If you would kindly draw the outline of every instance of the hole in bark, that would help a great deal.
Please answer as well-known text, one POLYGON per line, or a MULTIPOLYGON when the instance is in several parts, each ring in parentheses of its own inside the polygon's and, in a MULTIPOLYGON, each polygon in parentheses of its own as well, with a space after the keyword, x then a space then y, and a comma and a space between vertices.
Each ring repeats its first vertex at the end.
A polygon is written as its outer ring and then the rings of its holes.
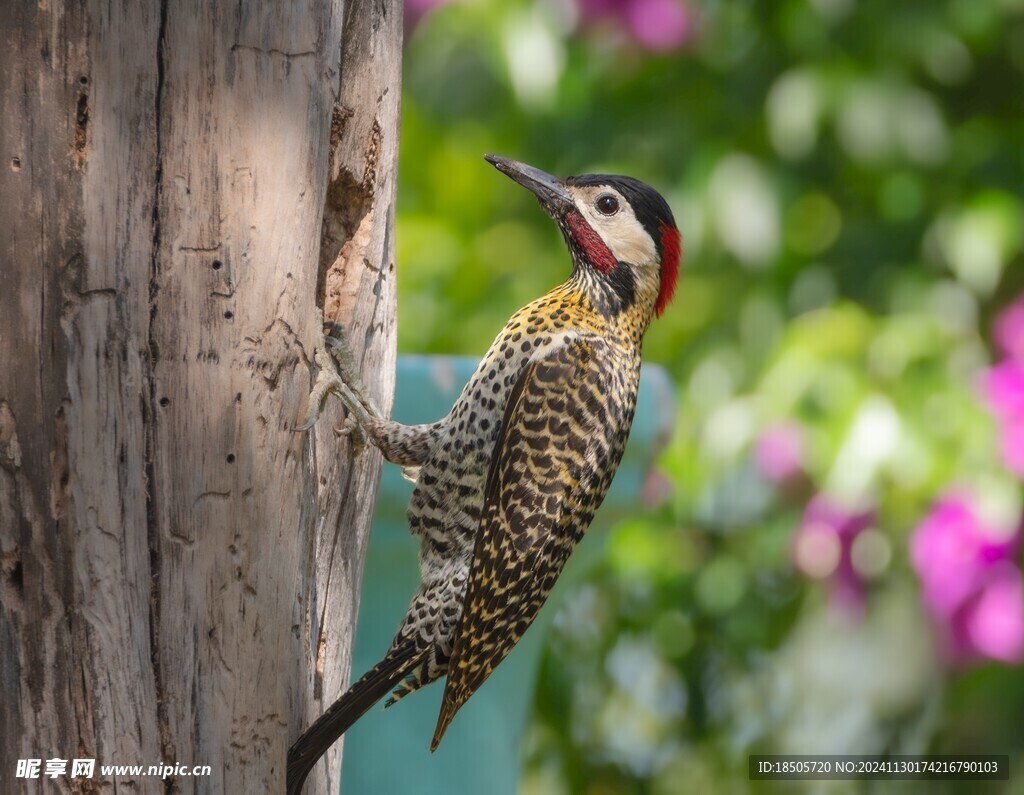
POLYGON ((227 463, 231 464, 235 462, 235 456, 233 453, 229 453, 226 458, 227 462, 227 463))
POLYGON ((19 157, 13 157, 10 162, 10 166, 12 170, 16 172, 20 171, 22 166, 21 161, 19 157))
POLYGON ((233 317, 233 312, 229 310, 224 312, 224 318, 227 319, 232 319, 233 317))
POLYGON ((159 401, 159 405, 162 407, 166 407, 170 404, 170 400, 166 397, 162 397, 159 401))
POLYGON ((79 83, 84 86, 89 84, 89 80, 88 76, 82 75, 79 79, 79 83))
POLYGON ((340 297, 330 295, 336 291, 348 260, 352 253, 352 237, 373 205, 372 180, 360 179, 344 168, 328 187, 323 218, 317 292, 317 304, 327 310, 330 296, 336 303, 340 297))
POLYGON ((76 126, 74 140, 74 147, 80 166, 84 158, 87 141, 87 128, 89 120, 88 96, 83 92, 78 98, 76 110, 76 126))
POLYGON ((212 269, 217 270, 221 269, 223 264, 222 261, 218 260, 214 260, 211 265, 212 269))
POLYGON ((3 560, 3 572, 8 584, 18 592, 23 592, 24 587, 22 562, 21 562, 19 550, 15 548, 14 552, 3 560))

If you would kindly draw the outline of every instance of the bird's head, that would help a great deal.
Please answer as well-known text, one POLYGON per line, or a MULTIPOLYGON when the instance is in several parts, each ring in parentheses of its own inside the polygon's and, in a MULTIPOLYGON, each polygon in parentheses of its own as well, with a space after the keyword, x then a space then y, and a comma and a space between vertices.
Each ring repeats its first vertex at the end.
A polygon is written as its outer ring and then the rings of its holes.
POLYGON ((581 175, 562 180, 524 163, 488 154, 485 159, 508 176, 535 194, 543 208, 559 225, 570 249, 576 268, 590 271, 597 280, 607 285, 620 300, 620 309, 643 303, 660 316, 671 300, 677 280, 681 253, 680 235, 668 204, 659 193, 641 181, 630 177, 610 175, 581 175))

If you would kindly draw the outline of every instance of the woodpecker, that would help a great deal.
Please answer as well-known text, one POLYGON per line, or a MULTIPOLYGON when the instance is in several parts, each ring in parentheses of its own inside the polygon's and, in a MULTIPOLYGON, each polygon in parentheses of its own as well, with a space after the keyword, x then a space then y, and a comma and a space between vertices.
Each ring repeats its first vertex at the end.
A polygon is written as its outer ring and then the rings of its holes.
POLYGON ((542 607, 570 554, 591 523, 619 465, 635 411, 643 338, 653 318, 663 313, 674 293, 680 261, 680 236, 668 204, 658 192, 632 177, 587 174, 562 180, 524 163, 488 154, 486 161, 533 193, 561 231, 573 261, 567 281, 515 312, 496 338, 447 417, 431 424, 406 426, 383 417, 365 396, 344 341, 334 340, 336 366, 322 344, 316 352, 317 376, 304 429, 312 426, 328 393, 338 394, 349 413, 344 431, 377 447, 386 459, 411 471, 416 484, 407 513, 411 532, 419 538, 421 583, 386 655, 297 739, 288 754, 288 795, 297 795, 315 762, 357 719, 390 690, 388 705, 446 675, 443 702, 430 750, 436 749, 453 717, 516 644, 542 607))

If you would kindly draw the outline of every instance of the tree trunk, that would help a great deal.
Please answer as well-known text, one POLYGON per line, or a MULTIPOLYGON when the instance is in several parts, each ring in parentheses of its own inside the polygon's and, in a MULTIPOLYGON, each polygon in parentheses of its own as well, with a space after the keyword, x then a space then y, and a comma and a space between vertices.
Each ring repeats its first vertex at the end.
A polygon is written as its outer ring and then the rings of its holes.
MULTIPOLYGON (((18 759, 96 759, 93 777, 57 777, 61 790, 96 791, 102 783, 144 792, 283 792, 287 746, 346 685, 366 535, 381 466, 376 451, 351 458, 348 443, 333 434, 342 410, 331 403, 313 433, 296 435, 311 384, 316 304, 348 328, 371 395, 387 410, 394 378, 394 274, 392 236, 402 27, 401 5, 384 0, 206 3, 197 0, 48 2, 0 4, 0 266, 0 732, 0 791, 14 792, 40 784, 15 778, 18 759), (211 775, 146 776, 147 766, 210 765, 211 775), (115 775, 100 771, 105 764, 142 765, 144 772, 115 775)), ((306 792, 336 791, 321 765, 306 792)))

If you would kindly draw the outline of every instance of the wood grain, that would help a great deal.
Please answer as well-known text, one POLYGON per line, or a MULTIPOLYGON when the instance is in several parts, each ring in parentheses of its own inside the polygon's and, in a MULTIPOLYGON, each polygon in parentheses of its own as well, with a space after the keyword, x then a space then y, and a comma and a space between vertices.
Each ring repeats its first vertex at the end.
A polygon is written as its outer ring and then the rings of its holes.
MULTIPOLYGON (((293 434, 310 386, 317 301, 351 332, 372 396, 387 410, 393 388, 395 328, 393 225, 401 46, 401 5, 387 1, 206 4, 169 0, 158 4, 86 1, 0 6, 0 218, 0 534, 0 727, 0 782, 11 778, 18 758, 96 758, 100 764, 209 764, 212 777, 117 780, 118 789, 146 792, 258 792, 282 790, 287 745, 346 684, 363 553, 380 470, 379 455, 367 451, 356 459, 331 430, 342 418, 333 404, 312 434, 293 434)), ((93 780, 57 780, 62 791, 98 791, 99 771, 93 780)), ((334 791, 323 765, 306 792, 334 791)))

